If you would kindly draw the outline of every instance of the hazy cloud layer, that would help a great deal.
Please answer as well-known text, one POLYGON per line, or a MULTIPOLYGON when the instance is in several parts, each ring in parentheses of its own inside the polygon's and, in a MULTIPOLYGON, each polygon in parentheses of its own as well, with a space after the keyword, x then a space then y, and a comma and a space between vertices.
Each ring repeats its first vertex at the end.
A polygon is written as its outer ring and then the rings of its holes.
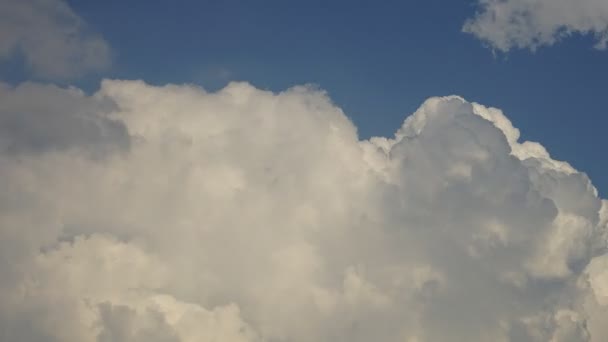
POLYGON ((358 140, 355 127, 322 91, 299 86, 277 94, 260 90, 245 83, 233 83, 215 94, 190 86, 154 87, 138 81, 104 81, 97 94, 88 97, 79 91, 31 84, 1 92, 31 99, 25 107, 0 100, 0 113, 27 113, 17 119, 21 128, 0 155, 0 341, 220 341, 224 342, 279 341, 606 341, 608 337, 608 257, 605 253, 608 216, 608 202, 600 200, 588 178, 565 163, 552 160, 540 144, 518 141, 519 133, 500 110, 466 102, 460 97, 430 98, 407 120, 392 139, 358 140), (120 148, 105 149, 104 158, 95 158, 91 151, 112 141, 120 148), (44 131, 38 126, 45 120, 43 107, 58 119, 44 131))
POLYGON ((77 77, 85 72, 99 70, 108 66, 110 62, 110 50, 108 44, 102 37, 87 30, 86 25, 80 17, 74 13, 65 1, 59 0, 1 0, 0 5, 0 61, 18 56, 23 57, 25 65, 36 76, 53 79, 57 78, 62 79, 77 77))
POLYGON ((495 49, 505 52, 513 48, 528 48, 533 50, 540 46, 553 44, 562 38, 574 34, 592 34, 597 40, 595 47, 599 49, 605 49, 608 45, 608 1, 602 0, 478 0, 480 9, 476 15, 465 23, 463 30, 474 35, 495 49))
POLYGON ((33 153, 54 150, 76 149, 85 150, 97 155, 101 155, 109 149, 126 149, 131 141, 127 129, 123 122, 109 117, 109 113, 115 108, 114 102, 97 97, 88 97, 80 90, 75 88, 63 89, 52 85, 33 83, 24 83, 16 87, 0 83, 0 149, 0 153, 33 153))

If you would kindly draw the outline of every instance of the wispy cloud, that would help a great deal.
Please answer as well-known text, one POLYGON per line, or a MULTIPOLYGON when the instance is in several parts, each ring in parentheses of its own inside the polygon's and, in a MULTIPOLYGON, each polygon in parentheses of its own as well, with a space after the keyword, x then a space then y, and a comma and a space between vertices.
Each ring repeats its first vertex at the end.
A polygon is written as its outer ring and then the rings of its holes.
POLYGON ((467 20, 463 27, 463 31, 474 35, 488 44, 491 48, 505 52, 515 48, 528 48, 533 50, 544 45, 551 45, 563 38, 576 33, 581 34, 593 34, 597 39, 596 48, 605 50, 608 45, 608 1, 600 0, 478 0, 480 10, 475 16, 467 20))
POLYGON ((68 79, 80 76, 89 71, 101 70, 110 64, 110 49, 106 41, 99 35, 89 31, 84 21, 62 0, 2 0, 0 4, 0 59, 23 58, 27 67, 34 76, 50 79, 68 79))

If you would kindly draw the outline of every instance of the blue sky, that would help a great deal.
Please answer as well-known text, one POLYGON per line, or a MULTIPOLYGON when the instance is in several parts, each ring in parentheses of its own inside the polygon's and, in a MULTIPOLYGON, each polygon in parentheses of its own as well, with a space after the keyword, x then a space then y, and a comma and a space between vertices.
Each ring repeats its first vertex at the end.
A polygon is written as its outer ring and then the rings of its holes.
MULTIPOLYGON (((555 159, 566 160, 589 175, 601 193, 608 192, 608 162, 601 152, 608 144, 605 128, 608 124, 604 97, 608 88, 608 51, 593 49, 593 36, 576 34, 554 45, 540 48, 534 52, 526 48, 495 53, 473 35, 462 32, 463 23, 476 13, 475 1, 328 1, 267 1, 263 3, 238 0, 214 1, 140 1, 72 1, 68 4, 87 22, 90 29, 102 34, 112 48, 113 60, 110 69, 70 82, 90 90, 97 89, 100 77, 142 79, 154 84, 175 83, 197 83, 208 89, 218 89, 231 80, 245 80, 259 87, 278 91, 297 84, 312 83, 328 91, 331 97, 355 122, 362 138, 377 135, 387 136, 429 96, 457 94, 469 100, 501 108, 521 131, 523 138, 542 142, 555 159)), ((1 65, 4 78, 16 81, 29 77, 19 71, 18 62, 1 65)))

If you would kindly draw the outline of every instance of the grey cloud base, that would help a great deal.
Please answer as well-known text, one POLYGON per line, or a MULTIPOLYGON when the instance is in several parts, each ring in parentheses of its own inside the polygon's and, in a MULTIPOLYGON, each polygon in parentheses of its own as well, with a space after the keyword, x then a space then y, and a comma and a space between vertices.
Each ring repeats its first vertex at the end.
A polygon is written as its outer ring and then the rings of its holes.
POLYGON ((223 341, 606 341, 608 332, 608 256, 605 252, 608 227, 608 202, 599 198, 588 178, 563 162, 554 161, 540 144, 518 141, 519 133, 501 112, 455 97, 429 98, 392 137, 359 141, 354 124, 320 91, 299 86, 277 94, 237 82, 214 94, 192 86, 154 87, 138 81, 104 81, 99 92, 90 97, 73 90, 34 85, 9 90, 14 97, 40 91, 33 98, 63 104, 57 123, 44 132, 49 148, 38 148, 32 139, 41 132, 36 125, 44 114, 32 103, 0 109, 3 122, 16 113, 40 113, 19 115, 22 135, 10 138, 14 148, 0 152, 0 273, 0 341, 223 341), (101 145, 112 145, 100 159, 90 153, 101 145), (86 127, 86 134, 71 134, 73 127, 86 127))

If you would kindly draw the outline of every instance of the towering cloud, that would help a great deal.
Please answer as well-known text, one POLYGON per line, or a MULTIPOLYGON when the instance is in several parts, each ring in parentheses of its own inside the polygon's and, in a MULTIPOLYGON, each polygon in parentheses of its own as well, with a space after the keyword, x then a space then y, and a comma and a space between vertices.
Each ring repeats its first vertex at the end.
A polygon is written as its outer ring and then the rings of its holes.
POLYGON ((0 147, 0 341, 220 341, 224 342, 303 341, 606 341, 608 334, 604 323, 608 318, 608 256, 605 252, 608 217, 608 202, 600 199, 588 178, 565 163, 552 160, 540 144, 518 141, 519 133, 500 110, 470 103, 458 97, 430 98, 406 121, 393 138, 358 139, 355 127, 322 91, 299 86, 277 94, 236 82, 213 94, 192 86, 154 87, 138 81, 104 81, 99 92, 89 97, 80 91, 32 84, 0 88, 3 97, 31 101, 0 101, 0 129, 7 138, 0 147))
POLYGON ((79 76, 84 72, 102 69, 110 63, 110 48, 104 39, 88 30, 83 20, 62 0, 1 0, 0 5, 0 59, 6 60, 18 55, 23 58, 26 65, 37 77, 66 79, 79 76))
POLYGON ((465 23, 463 30, 474 35, 488 44, 494 49, 505 52, 513 48, 528 48, 533 50, 540 46, 553 44, 562 38, 574 34, 593 34, 597 39, 596 48, 605 49, 608 45, 608 2, 601 0, 478 0, 480 11, 465 23))

